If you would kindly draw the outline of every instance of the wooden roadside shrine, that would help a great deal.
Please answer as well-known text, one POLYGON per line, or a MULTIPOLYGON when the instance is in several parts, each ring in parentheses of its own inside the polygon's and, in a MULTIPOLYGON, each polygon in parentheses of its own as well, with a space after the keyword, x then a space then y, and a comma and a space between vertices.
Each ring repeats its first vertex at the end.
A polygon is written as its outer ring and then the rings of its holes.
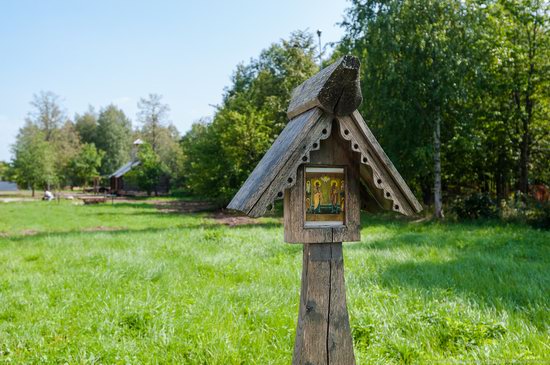
POLYGON ((342 250, 342 242, 360 241, 360 209, 365 208, 381 208, 409 215, 419 213, 422 208, 373 135, 357 109, 362 100, 359 78, 359 60, 352 56, 344 56, 309 79, 295 89, 287 112, 289 122, 229 204, 228 208, 241 211, 252 217, 261 217, 276 199, 284 199, 284 238, 287 243, 303 243, 303 266, 299 314, 293 358, 293 364, 309 364, 340 365, 355 364, 352 339, 347 308, 342 250))

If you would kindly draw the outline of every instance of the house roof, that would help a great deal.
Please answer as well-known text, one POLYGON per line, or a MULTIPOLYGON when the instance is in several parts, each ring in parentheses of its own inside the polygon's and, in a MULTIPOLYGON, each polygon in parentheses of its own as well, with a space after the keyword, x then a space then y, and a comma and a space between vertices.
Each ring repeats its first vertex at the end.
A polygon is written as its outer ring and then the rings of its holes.
POLYGON ((347 55, 342 57, 332 64, 323 69, 318 73, 304 82, 293 90, 292 97, 287 112, 288 119, 291 119, 304 112, 314 107, 318 107, 329 113, 338 116, 342 116, 347 115, 354 111, 362 103, 362 95, 360 86, 359 75, 360 64, 358 58, 347 55))
POLYGON ((132 169, 140 164, 140 160, 134 160, 136 161, 131 161, 125 164, 108 177, 113 177, 118 178, 124 175, 132 169))
POLYGON ((283 198, 285 189, 292 187, 297 180, 296 175, 299 166, 310 161, 310 152, 321 148, 321 141, 338 132, 343 139, 349 141, 350 153, 355 154, 361 163, 360 175, 363 188, 374 198, 380 207, 399 212, 406 215, 412 215, 421 211, 421 206, 370 130, 357 109, 362 99, 359 86, 359 60, 350 56, 345 56, 332 65, 327 67, 295 89, 287 114, 292 118, 231 201, 227 208, 241 211, 252 217, 261 217, 275 200, 283 198), (332 122, 335 118, 338 131, 332 130, 332 122))
POLYGON ((295 184, 298 166, 309 161, 310 152, 321 148, 323 139, 328 138, 332 133, 336 133, 349 142, 350 152, 355 154, 361 163, 360 174, 363 187, 375 200, 381 208, 398 212, 409 216, 421 211, 422 207, 383 150, 357 110, 348 116, 336 117, 338 130, 331 130, 333 116, 315 107, 290 121, 227 207, 231 209, 239 210, 252 217, 262 216, 274 201, 284 196, 284 191, 295 184))

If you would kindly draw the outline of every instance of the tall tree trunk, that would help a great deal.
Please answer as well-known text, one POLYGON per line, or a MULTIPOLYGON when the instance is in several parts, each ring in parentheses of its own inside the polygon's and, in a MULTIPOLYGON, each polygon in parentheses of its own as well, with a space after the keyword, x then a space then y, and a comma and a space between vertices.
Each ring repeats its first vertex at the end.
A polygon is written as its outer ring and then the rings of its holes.
POLYGON ((499 137, 499 143, 495 175, 496 194, 498 201, 505 199, 507 194, 506 187, 508 176, 508 165, 507 161, 505 143, 504 139, 499 137))
MULTIPOLYGON (((519 172, 519 189, 522 193, 527 194, 529 189, 529 167, 531 148, 531 126, 533 118, 533 113, 535 101, 533 97, 535 90, 534 84, 537 72, 535 65, 535 58, 538 48, 537 36, 539 28, 536 20, 532 29, 527 33, 528 37, 528 53, 529 67, 527 75, 527 86, 525 92, 525 112, 521 119, 521 134, 520 149, 519 172)), ((521 110, 521 99, 517 93, 516 103, 520 116, 522 115, 521 110)))
POLYGON ((434 209, 435 207, 434 214, 435 218, 440 219, 444 217, 442 205, 442 194, 441 171, 441 148, 440 131, 441 125, 440 112, 438 107, 436 113, 434 133, 434 209))
POLYGON ((519 186, 519 190, 525 194, 528 194, 529 183, 528 179, 531 141, 531 129, 530 129, 533 113, 532 88, 532 84, 531 80, 534 73, 534 65, 531 63, 529 72, 527 89, 525 99, 525 115, 522 119, 522 132, 520 146, 519 186))
POLYGON ((519 189, 522 193, 527 194, 529 186, 528 180, 528 176, 529 154, 530 154, 529 147, 529 136, 528 132, 523 134, 522 139, 520 145, 520 159, 519 164, 520 162, 519 171, 519 189))

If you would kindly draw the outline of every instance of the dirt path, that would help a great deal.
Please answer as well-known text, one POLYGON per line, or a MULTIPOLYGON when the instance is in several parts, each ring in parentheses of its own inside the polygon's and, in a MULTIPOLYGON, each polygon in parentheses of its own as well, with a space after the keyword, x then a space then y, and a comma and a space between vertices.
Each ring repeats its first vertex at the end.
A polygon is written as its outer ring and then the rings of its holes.
POLYGON ((213 203, 202 201, 146 201, 153 203, 160 212, 167 213, 190 213, 207 211, 211 211, 217 208, 213 203))

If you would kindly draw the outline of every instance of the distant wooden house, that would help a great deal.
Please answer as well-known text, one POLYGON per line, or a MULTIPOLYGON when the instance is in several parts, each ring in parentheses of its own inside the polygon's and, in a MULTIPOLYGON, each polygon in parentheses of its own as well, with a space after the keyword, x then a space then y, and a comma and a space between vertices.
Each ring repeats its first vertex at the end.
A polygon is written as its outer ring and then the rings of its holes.
MULTIPOLYGON (((131 161, 126 163, 109 176, 110 182, 110 190, 111 194, 124 195, 133 195, 141 191, 139 186, 135 177, 129 174, 132 170, 138 167, 141 163, 138 158, 137 154, 140 146, 144 143, 141 139, 138 139, 133 142, 131 161)), ((167 193, 169 190, 169 183, 167 175, 160 178, 155 191, 158 193, 167 193)))
POLYGON ((116 194, 123 194, 128 191, 138 191, 139 189, 136 182, 132 179, 128 179, 128 181, 125 181, 124 176, 134 168, 140 165, 140 160, 135 160, 127 163, 121 167, 109 176, 110 180, 110 189, 111 193, 116 194))

